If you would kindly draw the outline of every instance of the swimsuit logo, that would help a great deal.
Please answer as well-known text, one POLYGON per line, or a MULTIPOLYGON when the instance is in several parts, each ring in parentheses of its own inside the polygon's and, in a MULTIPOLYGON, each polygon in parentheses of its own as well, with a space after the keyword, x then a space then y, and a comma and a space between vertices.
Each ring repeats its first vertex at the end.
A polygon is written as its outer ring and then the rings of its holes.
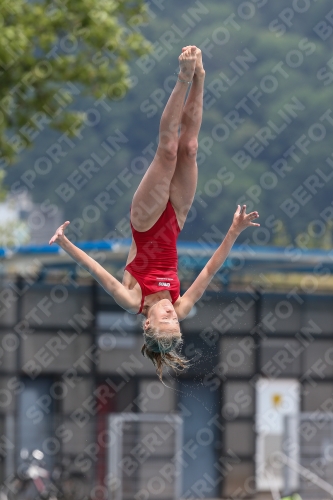
POLYGON ((170 283, 164 282, 159 282, 158 284, 159 286, 170 287, 170 283))

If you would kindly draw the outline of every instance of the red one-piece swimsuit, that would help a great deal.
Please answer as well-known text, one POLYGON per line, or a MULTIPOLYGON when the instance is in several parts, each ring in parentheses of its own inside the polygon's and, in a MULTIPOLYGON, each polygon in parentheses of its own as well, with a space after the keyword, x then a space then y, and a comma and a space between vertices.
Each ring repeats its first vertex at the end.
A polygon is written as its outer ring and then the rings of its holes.
POLYGON ((177 240, 180 230, 173 206, 169 199, 166 208, 157 221, 148 231, 142 232, 136 231, 131 223, 132 233, 137 249, 137 253, 133 261, 124 268, 137 280, 141 288, 142 294, 141 306, 138 315, 142 312, 144 301, 146 296, 154 293, 166 290, 170 292, 173 305, 180 295, 180 284, 177 273, 178 259, 176 245, 177 240))

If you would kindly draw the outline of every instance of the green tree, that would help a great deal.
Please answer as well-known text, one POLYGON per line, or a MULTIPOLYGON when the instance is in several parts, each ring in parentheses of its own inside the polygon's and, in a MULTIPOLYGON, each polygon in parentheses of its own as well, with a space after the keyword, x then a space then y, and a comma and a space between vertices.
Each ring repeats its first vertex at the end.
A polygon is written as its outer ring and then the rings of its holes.
MULTIPOLYGON (((289 0, 248 2, 241 0, 216 1, 186 0, 177 3, 164 0, 151 0, 148 4, 147 19, 131 30, 140 33, 153 43, 153 52, 144 58, 130 61, 131 89, 125 96, 111 103, 111 110, 100 108, 101 119, 99 123, 82 131, 82 138, 73 137, 74 146, 61 142, 64 154, 60 161, 45 152, 59 141, 59 132, 46 128, 35 141, 36 147, 25 150, 15 167, 7 170, 5 183, 13 193, 19 188, 28 190, 36 203, 52 202, 63 211, 65 219, 77 222, 76 239, 102 239, 116 229, 119 237, 127 235, 123 221, 128 215, 132 196, 155 152, 160 117, 175 82, 178 56, 183 45, 194 44, 203 49, 206 72, 206 91, 204 115, 200 135, 198 195, 193 204, 193 212, 181 234, 181 239, 198 240, 214 225, 224 231, 228 228, 237 203, 242 203, 259 211, 261 228, 244 233, 244 239, 250 239, 251 244, 297 244, 297 235, 308 231, 308 223, 329 216, 332 199, 333 175, 332 167, 333 89, 332 31, 323 32, 330 8, 327 2, 304 2, 304 8, 289 0), (97 155, 110 159, 101 166, 95 160, 93 175, 87 174, 78 188, 73 187, 70 176, 81 173, 80 167, 97 155), (241 150, 252 158, 248 165, 239 166, 234 156, 241 150), (39 170, 40 160, 46 155, 51 166, 46 173, 39 170), (285 154, 288 160, 284 171, 276 170, 276 161, 280 166, 285 154), (68 196, 62 196, 58 186, 69 185, 68 196), (294 213, 288 211, 288 206, 293 207, 293 199, 297 204, 294 213), (32 170, 33 182, 25 175, 32 170), (105 206, 99 202, 100 196, 104 196, 105 206), (110 135, 119 141, 109 141, 110 135), (87 206, 92 208, 87 216, 87 206), (107 193, 111 197, 107 205, 107 193)), ((92 99, 80 95, 75 107, 85 113, 91 107, 92 99)), ((320 238, 314 238, 313 245, 321 245, 320 238)), ((329 231, 324 244, 329 245, 329 231)))
POLYGON ((22 245, 28 243, 30 238, 29 233, 29 228, 27 222, 15 221, 9 221, 0 223, 0 247, 14 247, 22 245))
POLYGON ((149 49, 149 44, 135 26, 143 23, 146 17, 144 0, 127 1, 123 0, 44 0, 28 2, 24 0, 0 0, 0 73, 1 77, 0 98, 0 167, 4 168, 15 161, 18 155, 34 142, 43 129, 49 127, 74 135, 85 119, 84 113, 75 111, 75 96, 89 95, 101 100, 100 107, 103 99, 118 99, 123 96, 131 85, 128 64, 133 57, 145 54, 149 49))

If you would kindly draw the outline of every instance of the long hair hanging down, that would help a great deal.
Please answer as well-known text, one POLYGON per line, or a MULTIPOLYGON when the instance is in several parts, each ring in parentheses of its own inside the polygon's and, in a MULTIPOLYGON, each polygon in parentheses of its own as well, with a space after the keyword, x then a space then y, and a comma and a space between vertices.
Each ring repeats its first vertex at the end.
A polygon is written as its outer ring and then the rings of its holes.
POLYGON ((161 382, 162 382, 163 370, 164 366, 172 368, 176 372, 182 371, 188 367, 190 361, 176 351, 182 346, 182 339, 179 331, 179 335, 167 335, 151 327, 144 330, 144 338, 145 342, 142 347, 141 350, 142 355, 150 359, 156 368, 156 372, 161 382))

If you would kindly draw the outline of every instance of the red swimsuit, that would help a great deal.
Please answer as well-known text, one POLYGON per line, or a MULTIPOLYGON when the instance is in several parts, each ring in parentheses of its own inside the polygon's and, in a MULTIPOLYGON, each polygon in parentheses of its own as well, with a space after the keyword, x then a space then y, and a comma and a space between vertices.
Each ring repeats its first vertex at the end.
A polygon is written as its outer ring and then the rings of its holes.
POLYGON ((131 224, 133 237, 137 247, 137 252, 136 256, 132 262, 128 264, 125 268, 137 281, 141 287, 142 295, 141 305, 138 314, 142 312, 144 301, 146 296, 163 290, 169 290, 173 305, 180 295, 180 284, 177 273, 178 259, 176 245, 177 240, 180 230, 173 206, 169 199, 166 208, 157 221, 148 231, 142 232, 135 230, 131 224))

